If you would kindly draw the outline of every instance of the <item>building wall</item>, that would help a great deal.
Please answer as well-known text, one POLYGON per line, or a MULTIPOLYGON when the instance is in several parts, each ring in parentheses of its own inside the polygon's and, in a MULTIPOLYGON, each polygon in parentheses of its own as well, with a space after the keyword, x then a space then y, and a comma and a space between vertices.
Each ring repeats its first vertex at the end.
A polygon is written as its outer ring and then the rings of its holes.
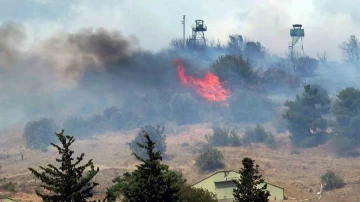
MULTIPOLYGON (((233 190, 235 187, 235 182, 234 184, 232 180, 234 180, 239 179, 240 175, 241 174, 231 171, 226 175, 224 175, 224 172, 219 172, 193 185, 193 187, 206 189, 210 192, 214 193, 217 197, 219 201, 228 200, 234 199, 233 198, 233 190)), ((284 190, 271 184, 267 184, 267 190, 269 190, 270 194, 269 200, 274 200, 276 196, 276 201, 283 200, 284 196, 284 190)), ((260 188, 264 185, 259 185, 260 188)))

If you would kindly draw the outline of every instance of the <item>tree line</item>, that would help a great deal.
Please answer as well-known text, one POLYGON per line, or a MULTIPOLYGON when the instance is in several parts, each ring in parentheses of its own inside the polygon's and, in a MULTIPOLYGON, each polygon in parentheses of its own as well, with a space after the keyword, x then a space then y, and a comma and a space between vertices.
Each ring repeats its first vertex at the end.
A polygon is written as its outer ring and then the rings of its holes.
MULTIPOLYGON (((145 131, 142 131, 144 143, 140 141, 135 144, 143 151, 140 156, 133 151, 133 154, 140 163, 134 171, 125 173, 121 176, 117 177, 113 180, 114 185, 108 188, 104 199, 100 200, 91 200, 94 194, 94 188, 100 185, 92 179, 98 174, 100 168, 95 168, 92 159, 83 165, 81 165, 84 156, 84 152, 78 157, 73 157, 74 151, 71 147, 75 140, 73 136, 65 135, 63 130, 59 133, 55 133, 60 142, 59 146, 53 143, 50 144, 58 150, 60 157, 55 160, 60 164, 58 167, 50 164, 45 167, 40 166, 39 172, 33 168, 29 168, 32 174, 41 181, 40 189, 36 190, 36 194, 46 202, 84 202, 88 201, 97 202, 112 202, 120 199, 125 202, 136 202, 140 201, 147 202, 213 202, 217 201, 216 196, 208 191, 200 188, 191 187, 180 173, 169 169, 167 165, 161 163, 163 157, 161 152, 156 148, 156 144, 145 131)), ((259 166, 254 164, 254 160, 245 157, 242 161, 243 167, 239 172, 241 176, 238 180, 234 180, 236 187, 233 192, 235 202, 249 201, 267 202, 270 195, 267 186, 258 170, 259 166), (259 184, 265 184, 259 188, 259 184)))

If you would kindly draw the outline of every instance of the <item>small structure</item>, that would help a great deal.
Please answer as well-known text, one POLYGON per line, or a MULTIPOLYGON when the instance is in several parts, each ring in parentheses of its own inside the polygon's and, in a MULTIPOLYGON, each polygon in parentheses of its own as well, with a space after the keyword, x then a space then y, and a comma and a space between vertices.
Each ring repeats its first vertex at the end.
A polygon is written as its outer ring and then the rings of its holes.
MULTIPOLYGON (((221 201, 232 201, 233 199, 233 190, 236 186, 233 180, 237 180, 240 178, 240 174, 238 172, 232 171, 219 171, 207 177, 192 185, 192 187, 198 188, 202 188, 209 191, 216 195, 218 200, 221 201)), ((266 182, 267 186, 267 189, 270 193, 269 200, 272 201, 283 201, 284 199, 284 189, 280 187, 270 183, 266 182)), ((264 185, 260 185, 261 188, 264 185)))
POLYGON ((0 197, 0 202, 19 202, 15 200, 7 197, 0 197))

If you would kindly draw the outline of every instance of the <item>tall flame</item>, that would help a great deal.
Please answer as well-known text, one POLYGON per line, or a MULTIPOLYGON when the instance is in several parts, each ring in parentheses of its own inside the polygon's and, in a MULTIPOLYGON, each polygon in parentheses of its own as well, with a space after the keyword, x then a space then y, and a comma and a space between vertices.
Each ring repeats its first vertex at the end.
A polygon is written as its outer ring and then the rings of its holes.
POLYGON ((178 58, 175 62, 177 69, 178 75, 182 84, 189 86, 195 89, 196 92, 202 97, 209 101, 214 102, 221 102, 226 101, 229 96, 231 95, 231 91, 223 86, 218 77, 214 74, 210 72, 206 73, 203 78, 195 78, 190 75, 186 75, 185 68, 182 61, 178 58))

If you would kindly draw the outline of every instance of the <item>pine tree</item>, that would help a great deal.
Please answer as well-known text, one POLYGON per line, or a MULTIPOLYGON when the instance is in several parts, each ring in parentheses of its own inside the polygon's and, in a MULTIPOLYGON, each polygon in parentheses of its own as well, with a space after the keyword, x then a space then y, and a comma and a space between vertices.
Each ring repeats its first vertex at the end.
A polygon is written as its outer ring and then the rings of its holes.
POLYGON ((31 168, 28 169, 44 184, 39 185, 50 193, 42 193, 38 190, 36 190, 36 194, 46 202, 86 202, 86 199, 92 197, 91 191, 99 183, 91 182, 92 178, 98 173, 99 169, 98 167, 95 171, 92 160, 89 160, 85 165, 79 166, 80 162, 83 160, 84 154, 82 153, 79 158, 78 156, 73 164, 74 159, 72 156, 74 151, 69 148, 75 140, 74 137, 64 135, 64 129, 59 133, 55 133, 63 146, 59 146, 51 143, 59 152, 62 157, 55 160, 61 164, 60 169, 50 164, 45 168, 40 165, 41 173, 31 168), (90 170, 86 171, 84 170, 90 167, 90 170), (85 171, 86 175, 82 176, 85 171))
POLYGON ((110 189, 113 193, 121 194, 124 197, 122 201, 127 202, 173 202, 178 201, 181 182, 181 177, 174 172, 168 171, 168 166, 161 164, 162 158, 160 150, 155 152, 155 143, 150 138, 148 134, 144 132, 144 136, 146 140, 144 144, 137 143, 138 146, 146 151, 148 157, 145 159, 134 153, 133 154, 142 164, 138 165, 136 170, 130 173, 126 173, 121 177, 117 178, 113 181, 117 183, 110 189))
POLYGON ((270 195, 268 190, 267 189, 267 185, 263 179, 262 180, 262 175, 260 175, 258 170, 259 166, 257 165, 256 164, 254 168, 254 160, 253 160, 249 158, 244 158, 242 161, 243 167, 239 172, 241 176, 239 180, 234 181, 236 185, 236 187, 233 192, 235 202, 269 202, 268 198, 270 195), (257 187, 262 184, 264 184, 261 188, 257 187))

